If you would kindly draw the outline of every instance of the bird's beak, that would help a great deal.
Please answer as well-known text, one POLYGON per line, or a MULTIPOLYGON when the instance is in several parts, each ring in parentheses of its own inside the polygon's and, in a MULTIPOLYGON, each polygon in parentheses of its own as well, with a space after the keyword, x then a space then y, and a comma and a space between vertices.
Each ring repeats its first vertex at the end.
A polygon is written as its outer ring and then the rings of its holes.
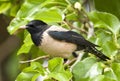
POLYGON ((14 36, 15 35, 27 28, 27 26, 21 26, 14 32, 14 36))
POLYGON ((20 29, 26 29, 28 27, 24 25, 25 26, 20 26, 20 29))

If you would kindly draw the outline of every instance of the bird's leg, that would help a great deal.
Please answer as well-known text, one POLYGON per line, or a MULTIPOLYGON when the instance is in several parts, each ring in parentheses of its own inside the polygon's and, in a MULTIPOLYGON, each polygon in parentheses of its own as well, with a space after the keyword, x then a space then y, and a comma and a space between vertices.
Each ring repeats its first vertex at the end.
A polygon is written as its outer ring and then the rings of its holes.
POLYGON ((69 60, 67 58, 64 58, 64 63, 65 63, 69 60))
POLYGON ((74 51, 72 54, 76 59, 78 56, 74 51))
POLYGON ((68 66, 66 65, 71 65, 78 59, 76 58, 72 58, 74 59, 68 60, 64 63, 64 65, 68 66))
POLYGON ((77 59, 78 55, 74 52, 72 53, 73 57, 76 57, 71 60, 69 60, 65 58, 64 60, 64 64, 67 65, 71 64, 77 59))

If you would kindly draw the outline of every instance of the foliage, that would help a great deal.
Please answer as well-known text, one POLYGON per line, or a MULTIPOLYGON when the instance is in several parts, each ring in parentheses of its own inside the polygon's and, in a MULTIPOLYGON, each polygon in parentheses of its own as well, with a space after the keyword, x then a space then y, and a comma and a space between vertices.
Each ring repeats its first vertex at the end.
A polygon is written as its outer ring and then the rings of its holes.
POLYGON ((0 14, 3 13, 9 16, 13 16, 12 17, 16 16, 16 14, 20 7, 23 1, 24 0, 0 0, 0 14))
MULTIPOLYGON (((15 16, 15 17, 11 22, 8 28, 8 33, 13 34, 17 31, 19 27, 26 24, 30 21, 34 19, 37 19, 42 20, 46 22, 51 25, 55 24, 56 25, 60 25, 68 29, 70 29, 76 32, 80 33, 85 32, 85 33, 89 33, 89 29, 92 26, 90 22, 92 22, 94 26, 94 30, 95 36, 90 37, 88 40, 89 40, 102 47, 98 48, 106 55, 108 56, 113 60, 105 62, 101 61, 100 61, 92 56, 86 56, 73 67, 72 70, 67 66, 64 65, 63 60, 62 58, 54 58, 48 61, 48 67, 46 68, 42 66, 43 60, 42 61, 38 60, 37 62, 32 62, 31 61, 30 66, 24 68, 21 73, 17 76, 16 81, 35 81, 39 76, 41 80, 48 81, 57 81, 55 80, 62 81, 70 81, 71 79, 74 81, 120 81, 120 62, 119 64, 120 56, 119 58, 120 51, 119 53, 120 47, 120 24, 119 17, 118 19, 115 15, 114 16, 112 10, 110 13, 97 11, 86 12, 84 7, 82 6, 85 4, 84 0, 25 0, 15 16), (88 24, 90 26, 85 26, 88 24)), ((27 54, 28 55, 32 55, 32 59, 39 56, 45 55, 45 53, 34 45, 31 40, 30 35, 27 31, 22 32, 23 36, 22 35, 23 40, 23 44, 19 50, 17 54, 20 56, 21 55, 27 54)), ((101 6, 98 6, 99 1, 98 0, 94 0, 95 2, 96 9, 100 10, 100 8, 104 10, 105 12, 105 7, 101 6)), ((8 6, 10 5, 6 6, 4 10, 2 10, 2 6, 0 6, 1 13, 7 10, 10 7, 8 6)), ((84 34, 82 34, 87 38, 88 35, 84 34)), ((107 8, 108 8, 109 11, 109 5, 107 8)), ((5 3, 4 2, 3 7, 5 3)), ((22 34, 21 33, 17 33, 20 34, 22 34)))
POLYGON ((28 81, 35 81, 38 77, 42 77, 44 81, 45 79, 46 81, 49 80, 54 80, 55 79, 61 81, 69 81, 71 79, 72 75, 68 69, 66 70, 64 70, 63 59, 61 58, 55 58, 51 60, 48 62, 48 69, 44 69, 42 65, 40 63, 36 62, 32 62, 30 66, 24 69, 23 72, 20 73, 17 78, 16 81, 25 81, 23 80, 28 81))

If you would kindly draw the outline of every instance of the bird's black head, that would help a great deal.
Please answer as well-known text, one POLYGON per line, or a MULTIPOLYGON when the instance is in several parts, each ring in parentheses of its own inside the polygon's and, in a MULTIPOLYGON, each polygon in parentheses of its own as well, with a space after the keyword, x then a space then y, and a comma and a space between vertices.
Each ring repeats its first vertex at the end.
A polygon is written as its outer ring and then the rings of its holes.
POLYGON ((42 33, 48 28, 49 28, 47 24, 44 22, 40 20, 34 20, 30 21, 26 26, 21 26, 20 29, 27 29, 28 31, 31 35, 32 40, 36 46, 40 45, 42 37, 42 33))
POLYGON ((44 22, 40 20, 33 20, 31 21, 26 25, 26 29, 32 34, 40 32, 47 28, 47 24, 44 22))

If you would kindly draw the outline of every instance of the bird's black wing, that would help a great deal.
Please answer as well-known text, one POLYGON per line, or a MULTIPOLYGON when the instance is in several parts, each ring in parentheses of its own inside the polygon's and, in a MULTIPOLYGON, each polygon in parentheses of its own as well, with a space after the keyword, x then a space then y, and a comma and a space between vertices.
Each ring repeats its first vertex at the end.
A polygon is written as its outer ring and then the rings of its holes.
POLYGON ((68 42, 73 43, 79 46, 91 46, 93 47, 98 46, 86 40, 85 39, 83 36, 75 32, 71 31, 49 31, 48 34, 53 38, 60 41, 64 41, 68 42))
POLYGON ((72 31, 49 31, 48 34, 53 38, 60 41, 66 41, 67 42, 76 44, 78 48, 76 49, 78 50, 83 49, 87 52, 92 53, 103 60, 109 59, 109 57, 105 56, 105 55, 94 47, 98 46, 88 41, 82 36, 81 35, 76 33, 72 31))

